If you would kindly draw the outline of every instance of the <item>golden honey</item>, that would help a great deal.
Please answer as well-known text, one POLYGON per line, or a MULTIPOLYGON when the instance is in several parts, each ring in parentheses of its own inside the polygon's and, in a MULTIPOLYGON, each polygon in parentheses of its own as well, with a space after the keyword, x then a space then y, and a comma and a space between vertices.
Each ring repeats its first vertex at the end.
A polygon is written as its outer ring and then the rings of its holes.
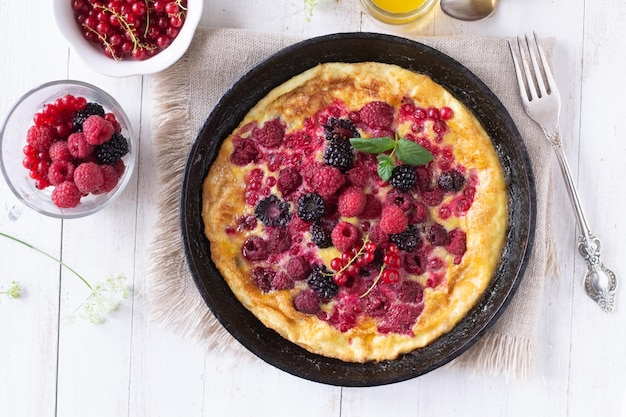
POLYGON ((400 13, 409 13, 417 9, 424 4, 427 0, 372 0, 374 4, 383 10, 393 14, 400 13))
POLYGON ((361 0, 363 7, 371 16, 384 23, 396 25, 402 25, 414 22, 428 13, 432 8, 436 4, 437 0, 361 0))

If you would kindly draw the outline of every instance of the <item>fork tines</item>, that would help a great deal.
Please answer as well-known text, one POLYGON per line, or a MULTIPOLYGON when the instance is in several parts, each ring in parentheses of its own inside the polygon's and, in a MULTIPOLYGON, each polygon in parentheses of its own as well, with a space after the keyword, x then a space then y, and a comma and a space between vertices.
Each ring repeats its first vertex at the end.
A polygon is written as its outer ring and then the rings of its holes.
POLYGON ((526 96, 522 98, 529 101, 554 93, 558 93, 556 90, 556 85, 544 51, 539 42, 535 33, 533 32, 532 36, 525 35, 523 39, 517 36, 517 49, 521 58, 521 68, 520 66, 515 48, 509 39, 508 43, 515 66, 520 92, 524 91, 526 96), (533 68, 532 72, 530 68, 527 56, 530 56, 530 62, 533 68), (540 66, 536 56, 537 52, 542 66, 540 66), (519 73, 522 68, 523 74, 519 73))

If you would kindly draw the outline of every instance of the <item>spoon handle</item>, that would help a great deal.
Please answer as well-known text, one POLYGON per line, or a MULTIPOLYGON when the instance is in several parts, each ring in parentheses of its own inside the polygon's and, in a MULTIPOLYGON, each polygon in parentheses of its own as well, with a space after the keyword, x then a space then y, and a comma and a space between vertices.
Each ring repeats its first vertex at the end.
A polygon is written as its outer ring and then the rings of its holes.
POLYGON ((560 138, 558 135, 550 141, 555 152, 560 169, 566 186, 566 190, 573 208, 580 231, 581 237, 588 241, 591 241, 591 235, 587 220, 585 216, 575 184, 564 151, 560 138))
POLYGON ((615 295, 617 287, 617 280, 615 274, 609 268, 605 266, 601 259, 601 241, 591 234, 591 242, 587 240, 581 234, 578 246, 578 251, 587 263, 587 272, 584 279, 584 287, 587 294, 606 312, 612 312, 615 306, 615 295))
POLYGON ((604 311, 609 312, 613 311, 615 304, 615 296, 617 285, 617 280, 615 274, 610 269, 605 266, 601 260, 601 241, 591 233, 575 185, 559 136, 550 141, 557 157, 557 158, 565 183, 569 198, 573 206, 580 232, 578 247, 578 251, 587 263, 587 272, 584 279, 584 288, 589 297, 593 299, 604 311))

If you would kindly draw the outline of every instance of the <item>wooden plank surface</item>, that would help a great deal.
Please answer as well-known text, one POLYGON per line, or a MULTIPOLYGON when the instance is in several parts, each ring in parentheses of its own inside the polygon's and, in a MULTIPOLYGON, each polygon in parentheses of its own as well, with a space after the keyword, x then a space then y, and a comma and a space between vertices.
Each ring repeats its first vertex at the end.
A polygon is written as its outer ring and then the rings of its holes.
MULTIPOLYGON (((23 288, 23 297, 14 301, 0 296, 0 417, 76 416, 241 416, 260 415, 339 416, 343 417, 448 415, 549 416, 621 416, 626 382, 626 317, 622 306, 612 315, 604 314, 584 296, 581 285, 586 266, 576 252, 577 232, 567 196, 555 165, 555 215, 560 275, 547 281, 537 336, 535 373, 531 380, 511 380, 445 367, 416 379, 383 387, 343 388, 323 385, 296 378, 262 362, 206 353, 202 346, 162 328, 150 318, 143 291, 150 262, 148 251, 154 235, 158 185, 154 168, 156 157, 153 143, 151 77, 110 78, 93 73, 70 52, 47 13, 40 13, 41 2, 21 2, 18 14, 12 2, 0 1, 0 16, 9 16, 0 27, 2 57, 0 61, 0 115, 4 116, 18 96, 43 81, 72 78, 91 82, 112 93, 128 112, 140 138, 139 159, 133 180, 120 199, 103 211, 84 220, 59 221, 25 210, 16 222, 7 217, 16 201, 7 185, 0 181, 0 231, 22 238, 66 262, 97 283, 113 273, 124 273, 134 290, 105 324, 65 323, 61 318, 81 302, 86 293, 81 283, 50 260, 14 242, 0 237, 0 291, 15 278, 23 288)), ((564 144, 593 232, 603 240, 603 257, 621 278, 626 272, 619 263, 621 254, 626 252, 626 227, 619 214, 626 201, 623 161, 626 151, 621 113, 626 106, 626 88, 622 80, 626 64, 624 19, 626 6, 622 0, 593 1, 589 0, 516 1, 504 0, 496 15, 486 21, 467 23, 452 20, 435 9, 424 24, 411 34, 437 36, 475 34, 513 36, 534 30, 541 36, 556 37, 555 71, 563 99, 562 128, 564 144)), ((242 28, 254 31, 314 36, 328 33, 354 31, 401 32, 378 24, 361 11, 356 0, 321 0, 307 23, 302 0, 207 0, 202 20, 203 26, 242 28)))

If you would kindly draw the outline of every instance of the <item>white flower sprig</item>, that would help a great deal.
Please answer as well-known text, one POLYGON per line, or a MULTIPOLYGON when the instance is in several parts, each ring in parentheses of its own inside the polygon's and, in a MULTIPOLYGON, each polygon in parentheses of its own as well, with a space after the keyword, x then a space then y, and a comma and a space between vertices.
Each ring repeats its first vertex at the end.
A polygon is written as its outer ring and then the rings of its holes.
POLYGON ((64 319, 68 323, 73 323, 78 318, 84 319, 94 324, 101 324, 106 321, 105 316, 119 307, 120 299, 126 299, 129 295, 129 287, 125 283, 126 277, 120 274, 116 274, 109 277, 103 282, 98 283, 91 288, 91 293, 79 307, 71 314, 64 319))
POLYGON ((319 0, 304 0, 304 6, 305 16, 307 23, 311 18, 313 13, 313 9, 318 5, 319 0))
POLYGON ((0 291, 0 294, 5 295, 9 298, 14 299, 16 299, 20 297, 21 293, 21 289, 18 283, 14 280, 11 283, 11 285, 8 290, 4 291, 0 291))
MULTIPOLYGON (((65 320, 70 323, 73 322, 79 317, 85 319, 94 324, 102 324, 105 320, 105 315, 117 309, 121 299, 126 299, 130 293, 130 289, 126 282, 126 276, 119 274, 110 276, 104 282, 99 282, 92 286, 84 277, 71 267, 48 253, 22 240, 10 235, 0 232, 0 236, 7 238, 28 247, 53 260, 68 270, 83 282, 89 288, 90 293, 81 305, 71 314, 65 320)), ((5 294, 11 298, 16 298, 20 297, 21 289, 15 280, 8 291, 0 292, 0 294, 5 294)))

